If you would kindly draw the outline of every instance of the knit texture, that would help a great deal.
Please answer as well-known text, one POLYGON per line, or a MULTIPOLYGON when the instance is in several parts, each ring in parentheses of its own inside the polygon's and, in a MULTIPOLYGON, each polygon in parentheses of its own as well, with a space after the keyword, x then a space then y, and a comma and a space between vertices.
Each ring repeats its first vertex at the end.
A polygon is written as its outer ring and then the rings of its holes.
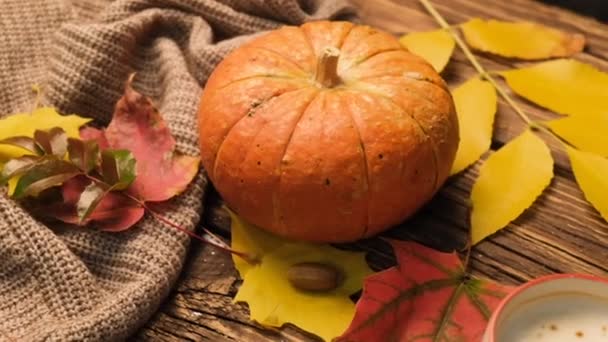
MULTIPOLYGON (((213 69, 225 54, 252 35, 285 24, 297 24, 316 19, 349 19, 353 10, 342 0, 120 0, 0 0, 0 113, 4 116, 10 113, 30 111, 34 103, 33 84, 41 84, 44 94, 43 103, 57 108, 63 113, 76 113, 94 118, 99 124, 107 125, 129 74, 136 71, 134 88, 153 99, 176 137, 178 151, 198 156, 196 113, 202 86, 213 69)), ((0 341, 113 341, 126 339, 152 315, 175 282, 183 264, 189 242, 186 235, 147 217, 131 230, 121 233, 107 233, 65 226, 45 226, 4 196, 0 196, 0 341)), ((172 200, 165 217, 193 231, 200 220, 206 179, 201 171, 187 191, 172 200)))

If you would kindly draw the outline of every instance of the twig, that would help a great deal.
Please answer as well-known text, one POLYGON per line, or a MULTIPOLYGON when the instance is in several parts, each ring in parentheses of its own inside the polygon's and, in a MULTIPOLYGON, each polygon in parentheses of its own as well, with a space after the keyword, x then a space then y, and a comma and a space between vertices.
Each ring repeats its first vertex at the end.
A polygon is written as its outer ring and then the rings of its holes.
MULTIPOLYGON (((142 200, 125 192, 123 195, 139 205, 153 217, 157 220, 173 228, 186 234, 191 237, 207 244, 209 244, 221 250, 239 256, 247 262, 251 264, 255 264, 259 263, 259 260, 250 254, 232 249, 218 237, 207 229, 208 228, 203 227, 203 231, 211 236, 214 240, 206 239, 173 222, 151 208, 142 200)), ((88 179, 107 188, 111 186, 102 180, 87 174, 82 174, 88 179)))
POLYGON ((449 25, 428 0, 419 0, 419 1, 444 30, 445 28, 451 35, 457 44, 482 78, 490 82, 500 95, 513 109, 524 122, 530 126, 534 125, 532 120, 528 116, 510 96, 495 80, 478 61, 465 42, 461 38, 451 25, 449 25))
POLYGON ((442 17, 428 0, 418 0, 424 6, 427 11, 444 30, 448 31, 467 58, 482 78, 490 82, 499 94, 524 122, 532 129, 542 131, 565 145, 576 149, 576 147, 568 141, 557 134, 548 126, 543 122, 533 121, 520 107, 506 91, 503 87, 500 86, 492 76, 499 73, 493 72, 488 72, 479 62, 466 43, 462 40, 460 36, 455 30, 457 26, 451 25, 442 17))

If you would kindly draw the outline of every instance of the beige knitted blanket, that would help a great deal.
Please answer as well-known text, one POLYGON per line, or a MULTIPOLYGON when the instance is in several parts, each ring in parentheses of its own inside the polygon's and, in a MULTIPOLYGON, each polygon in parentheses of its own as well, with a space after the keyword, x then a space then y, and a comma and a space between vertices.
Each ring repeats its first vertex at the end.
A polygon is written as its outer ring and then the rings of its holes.
MULTIPOLYGON (((0 0, 0 115, 32 110, 34 96, 30 87, 37 83, 43 86, 46 104, 54 106, 64 113, 76 113, 94 118, 103 124, 108 122, 128 74, 137 71, 135 88, 153 99, 168 122, 181 152, 199 155, 195 114, 202 86, 212 70, 225 54, 252 34, 284 24, 296 24, 320 18, 349 18, 353 10, 340 0, 116 0, 0 0)), ((0 194, 0 341, 86 341, 113 341, 127 339, 152 315, 175 282, 183 264, 190 240, 184 235, 148 217, 128 232, 114 234, 67 227, 48 227, 38 222, 4 196, 0 194)), ((192 230, 199 223, 206 180, 201 173, 185 193, 176 198, 166 217, 192 230)))

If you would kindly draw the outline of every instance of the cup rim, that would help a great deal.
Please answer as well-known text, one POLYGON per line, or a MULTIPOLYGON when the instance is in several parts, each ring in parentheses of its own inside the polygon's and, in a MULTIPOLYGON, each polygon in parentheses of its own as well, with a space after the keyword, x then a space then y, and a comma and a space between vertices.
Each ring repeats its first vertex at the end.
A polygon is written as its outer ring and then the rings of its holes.
POLYGON ((504 308, 513 298, 529 288, 542 283, 562 279, 579 279, 600 282, 608 285, 608 278, 596 275, 577 273, 572 273, 568 274, 553 274, 539 277, 519 286, 505 297, 501 301, 494 311, 487 325, 486 332, 489 338, 488 342, 497 342, 497 330, 496 328, 497 320, 504 308))

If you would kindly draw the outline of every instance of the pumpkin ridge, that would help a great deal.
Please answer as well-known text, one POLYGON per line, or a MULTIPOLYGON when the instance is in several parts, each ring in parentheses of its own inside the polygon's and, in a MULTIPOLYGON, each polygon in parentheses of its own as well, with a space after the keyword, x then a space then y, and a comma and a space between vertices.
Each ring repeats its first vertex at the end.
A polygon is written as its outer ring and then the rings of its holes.
POLYGON ((302 34, 307 45, 310 51, 312 56, 313 56, 315 61, 314 64, 315 69, 316 67, 316 62, 318 57, 315 52, 314 47, 307 33, 303 30, 302 26, 299 26, 298 28, 302 34))
POLYGON ((358 61, 353 62, 353 63, 344 69, 339 72, 344 73, 345 73, 350 70, 359 66, 375 56, 390 52, 402 51, 406 51, 400 48, 388 48, 386 49, 379 50, 369 55, 358 61))
MULTIPOLYGON (((259 78, 281 79, 293 81, 303 81, 303 79, 299 77, 289 76, 272 75, 268 74, 260 74, 256 75, 252 75, 234 80, 228 83, 217 88, 216 90, 221 90, 236 83, 252 79, 259 78)), ((297 90, 302 88, 297 88, 299 89, 294 89, 292 90, 297 90)), ((302 86, 304 87, 308 84, 306 84, 302 86)))
MULTIPOLYGON (((355 82, 361 82, 365 83, 370 81, 374 81, 376 79, 389 78, 393 78, 400 79, 404 77, 402 73, 401 75, 375 75, 364 77, 357 78, 355 82)), ((429 79, 425 78, 419 78, 409 77, 412 81, 416 81, 423 82, 430 84, 440 89, 445 93, 451 96, 451 95, 445 83, 436 83, 429 79)), ((419 94, 425 94, 424 92, 419 94)))
MULTIPOLYGON (((398 80, 402 77, 394 76, 375 76, 373 77, 365 78, 355 83, 348 84, 355 89, 357 89, 356 85, 363 85, 363 88, 358 90, 368 91, 374 93, 381 93, 366 87, 367 85, 374 87, 376 86, 372 83, 369 82, 376 78, 394 78, 398 80)), ((415 88, 407 88, 408 92, 418 96, 425 101, 430 104, 434 104, 435 103, 432 99, 428 97, 427 92, 419 91, 415 88)), ((429 81, 425 81, 425 82, 443 90, 445 94, 451 98, 452 97, 451 93, 447 90, 433 82, 429 81)), ((414 82, 418 80, 413 79, 414 82)))
POLYGON ((412 119, 420 129, 431 145, 431 149, 433 152, 433 158, 435 169, 434 184, 433 188, 436 189, 438 184, 439 176, 439 160, 438 155, 437 146, 432 137, 425 129, 423 125, 408 111, 397 103, 390 97, 379 92, 371 89, 356 89, 352 89, 356 91, 366 92, 370 94, 379 96, 386 99, 391 104, 395 107, 401 112, 412 119))
POLYGON ((275 222, 278 222, 280 228, 279 229, 285 232, 287 227, 285 226, 280 214, 281 212, 280 197, 281 181, 283 174, 282 166, 285 154, 291 142, 295 132, 298 126, 304 115, 308 110, 313 102, 318 99, 320 94, 322 94, 321 90, 317 90, 315 94, 304 108, 296 120, 293 128, 288 138, 282 153, 281 152, 282 157, 279 161, 277 169, 279 174, 277 182, 278 185, 273 196, 274 218, 275 222))
POLYGON ((347 40, 353 30, 356 26, 357 25, 352 25, 345 35, 344 35, 336 48, 339 50, 340 50, 343 48, 344 44, 347 40))
MULTIPOLYGON (((221 142, 215 154, 212 177, 215 177, 218 165, 218 161, 220 158, 220 154, 225 141, 229 135, 232 131, 238 124, 240 122, 250 114, 250 111, 246 111, 244 115, 233 124, 223 137, 221 142)), ((275 94, 265 99, 259 104, 255 108, 251 108, 254 110, 253 112, 257 111, 260 107, 264 105, 273 99, 292 92, 301 90, 307 87, 303 87, 301 88, 293 89, 283 92, 279 94, 275 94)))
POLYGON ((362 154, 364 170, 365 172, 365 182, 367 203, 366 218, 365 222, 366 222, 365 226, 361 235, 361 238, 365 237, 369 228, 369 224, 370 202, 370 178, 368 164, 368 160, 365 148, 360 129, 356 121, 353 116, 350 103, 348 103, 348 115, 352 122, 354 127, 357 132, 359 142, 362 154))
MULTIPOLYGON (((250 46, 249 49, 257 49, 266 51, 271 53, 282 58, 285 61, 291 64, 296 67, 301 71, 305 73, 309 73, 311 71, 308 71, 299 64, 293 60, 276 51, 271 49, 264 46, 250 46)), ((299 78, 297 77, 292 77, 295 78, 299 78)))

